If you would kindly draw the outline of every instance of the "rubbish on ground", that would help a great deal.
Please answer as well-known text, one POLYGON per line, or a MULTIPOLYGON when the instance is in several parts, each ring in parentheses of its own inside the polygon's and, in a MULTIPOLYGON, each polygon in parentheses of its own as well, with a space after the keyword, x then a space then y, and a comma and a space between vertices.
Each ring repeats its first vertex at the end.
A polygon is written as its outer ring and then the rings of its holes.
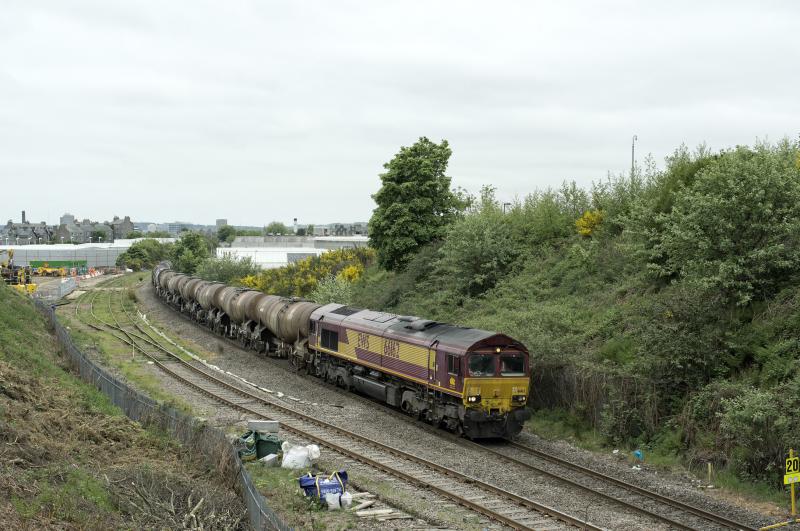
POLYGON ((619 449, 614 449, 612 452, 612 454, 616 455, 619 454, 619 449))
POLYGON ((642 451, 638 449, 631 454, 640 461, 643 461, 644 459, 644 455, 642 451))
MULTIPOLYGON (((299 484, 307 497, 316 497, 321 501, 325 499, 325 494, 336 494, 337 496, 345 493, 348 476, 346 470, 341 470, 326 477, 325 476, 308 474, 298 479, 299 484)), ((286 460, 286 456, 284 456, 284 464, 286 460)))
POLYGON ((375 494, 365 491, 361 492, 360 492, 353 494, 353 499, 366 498, 375 498, 376 496, 375 494))
POLYGON ((372 509, 374 510, 358 511, 357 510, 356 515, 360 517, 386 516, 394 513, 394 509, 372 509))
POLYGON ((642 469, 640 465, 633 465, 631 469, 636 471, 640 471, 642 469))
MULTIPOLYGON (((367 500, 351 508, 352 511, 360 511, 369 507, 375 504, 377 500, 367 500)), ((355 496, 352 497, 355 498, 355 496)))
POLYGON ((284 468, 294 469, 310 467, 320 456, 320 451, 318 446, 313 444, 305 446, 293 446, 285 441, 282 445, 283 457, 281 465, 284 468))
POLYGON ((276 454, 281 450, 282 442, 278 437, 270 433, 262 433, 257 431, 249 430, 235 441, 240 458, 244 461, 249 461, 262 458, 270 454, 276 454))
POLYGON ((329 510, 333 510, 346 509, 351 506, 352 502, 352 495, 348 492, 341 493, 343 494, 328 493, 324 495, 324 499, 326 503, 329 510))
POLYGON ((264 433, 279 433, 279 421, 266 420, 252 419, 247 421, 247 426, 249 430, 264 433))
POLYGON ((268 467, 277 467, 279 462, 277 454, 271 453, 262 458, 259 459, 259 461, 268 467))

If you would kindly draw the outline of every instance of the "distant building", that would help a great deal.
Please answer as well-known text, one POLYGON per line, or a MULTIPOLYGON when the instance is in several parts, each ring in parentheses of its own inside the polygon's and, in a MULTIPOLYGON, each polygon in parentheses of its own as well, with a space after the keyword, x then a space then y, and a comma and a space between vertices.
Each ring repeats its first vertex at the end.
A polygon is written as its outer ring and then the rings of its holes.
POLYGON ((21 212, 21 223, 16 223, 9 219, 5 226, 0 227, 0 239, 2 243, 13 244, 28 244, 45 243, 49 242, 52 237, 55 227, 47 225, 44 221, 37 223, 32 223, 28 222, 24 211, 21 212))
POLYGON ((228 225, 228 223, 227 219, 221 218, 219 219, 217 219, 215 225, 217 229, 218 229, 223 226, 228 225))
MULTIPOLYGON (((114 230, 110 224, 95 222, 85 219, 79 222, 75 221, 68 224, 62 224, 56 229, 53 240, 57 243, 90 243, 94 233, 102 233, 102 241, 107 242, 112 242, 115 237, 114 230)), ((132 230, 132 224, 129 217, 126 218, 132 230)))
POLYGON ((114 216, 113 220, 109 224, 107 221, 107 225, 111 226, 114 239, 121 239, 126 238, 127 235, 134 231, 134 225, 129 216, 125 216, 124 219, 120 219, 118 216, 114 216))
POLYGON ((75 222, 75 216, 71 214, 67 213, 66 213, 61 216, 59 221, 59 225, 67 225, 74 224, 75 222))
POLYGON ((314 225, 314 236, 368 236, 368 224, 365 222, 355 222, 351 223, 335 223, 324 225, 314 225))

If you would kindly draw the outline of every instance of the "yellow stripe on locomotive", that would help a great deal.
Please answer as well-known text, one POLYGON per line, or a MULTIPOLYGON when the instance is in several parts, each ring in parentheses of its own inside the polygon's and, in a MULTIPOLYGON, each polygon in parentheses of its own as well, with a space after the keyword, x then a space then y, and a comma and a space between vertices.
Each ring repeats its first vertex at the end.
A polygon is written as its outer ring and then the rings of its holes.
POLYGON ((463 403, 467 408, 482 410, 489 414, 494 413, 507 413, 519 407, 523 407, 527 404, 529 382, 527 377, 520 378, 516 377, 488 378, 465 378, 464 383, 465 392, 463 398, 463 403))

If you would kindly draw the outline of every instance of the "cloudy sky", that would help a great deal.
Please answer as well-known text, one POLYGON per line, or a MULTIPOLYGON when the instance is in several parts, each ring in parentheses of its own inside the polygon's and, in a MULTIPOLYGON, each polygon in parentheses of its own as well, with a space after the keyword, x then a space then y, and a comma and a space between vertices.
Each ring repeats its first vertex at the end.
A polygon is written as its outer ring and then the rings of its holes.
POLYGON ((452 183, 476 192, 483 183, 495 184, 504 200, 572 179, 583 185, 629 167, 631 135, 638 134, 637 160, 650 152, 659 162, 678 145, 705 142, 713 149, 800 134, 800 2, 707 2, 379 1, 80 1, 0 1, 0 219, 16 219, 23 208, 33 220, 55 222, 63 211, 99 220, 127 214, 138 220, 211 223, 219 216, 234 224, 261 225, 273 220, 325 223, 369 219, 383 163, 422 135, 452 143, 452 183))

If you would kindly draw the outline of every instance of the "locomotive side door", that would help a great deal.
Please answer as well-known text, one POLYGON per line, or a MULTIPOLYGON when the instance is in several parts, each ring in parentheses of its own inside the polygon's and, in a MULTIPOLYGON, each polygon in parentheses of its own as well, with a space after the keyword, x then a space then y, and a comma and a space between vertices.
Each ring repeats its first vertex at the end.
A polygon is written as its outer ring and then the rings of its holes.
POLYGON ((429 346, 428 353, 428 385, 439 385, 436 379, 437 367, 437 353, 436 348, 439 342, 440 341, 436 340, 429 346))

